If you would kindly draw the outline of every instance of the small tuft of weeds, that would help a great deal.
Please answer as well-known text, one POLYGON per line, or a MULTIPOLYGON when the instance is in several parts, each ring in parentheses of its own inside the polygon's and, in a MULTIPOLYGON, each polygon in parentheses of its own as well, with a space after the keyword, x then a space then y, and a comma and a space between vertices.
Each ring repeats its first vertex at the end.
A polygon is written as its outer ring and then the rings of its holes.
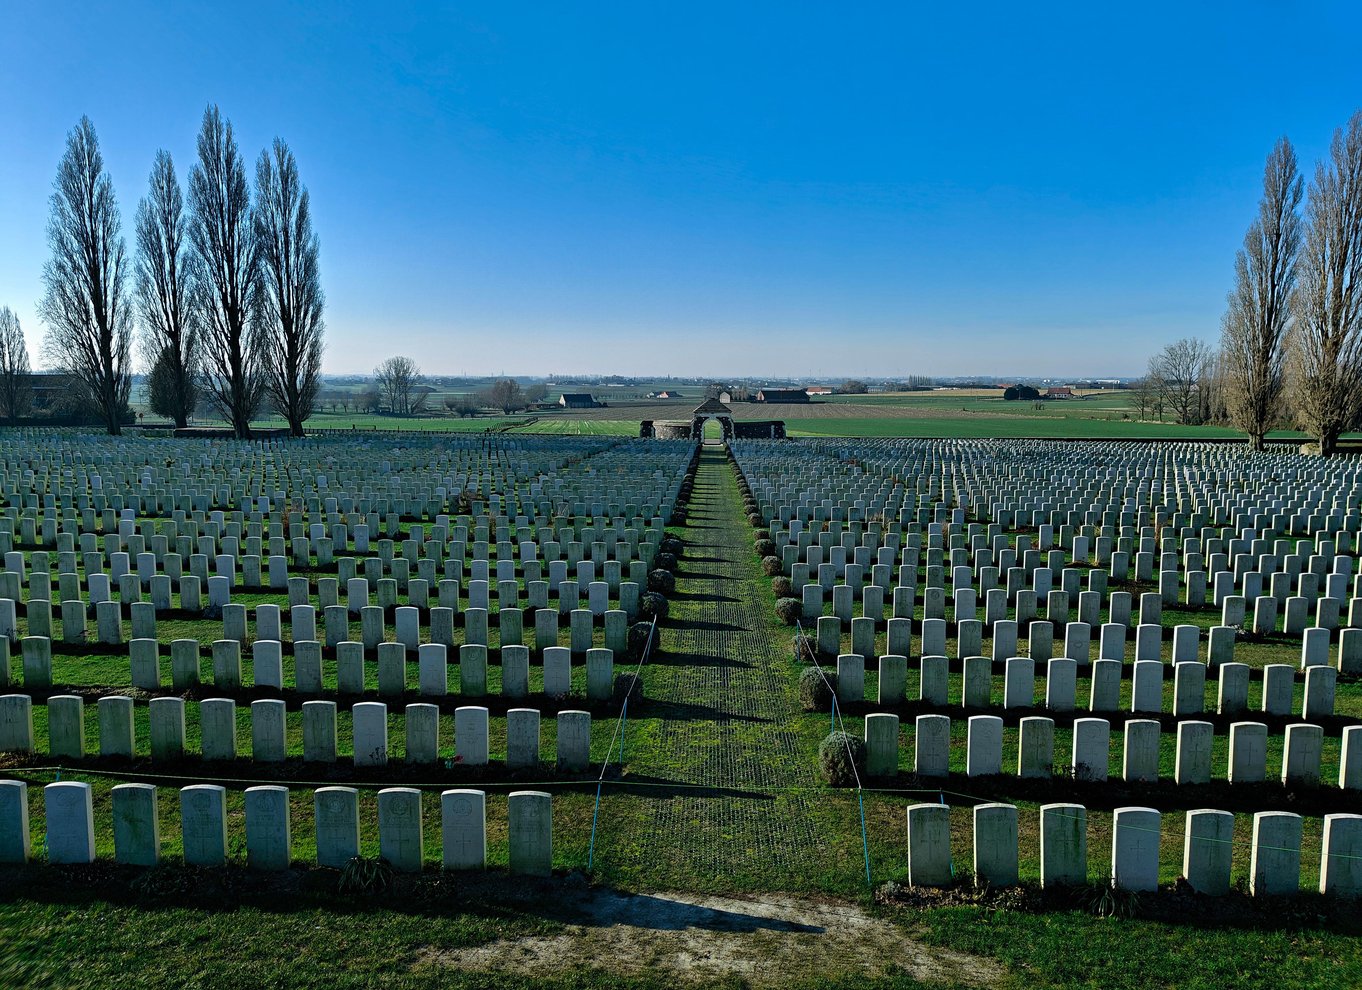
POLYGON ((344 895, 372 895, 386 891, 392 886, 395 871, 386 859, 378 859, 356 856, 347 861, 341 869, 337 884, 337 892, 344 895))

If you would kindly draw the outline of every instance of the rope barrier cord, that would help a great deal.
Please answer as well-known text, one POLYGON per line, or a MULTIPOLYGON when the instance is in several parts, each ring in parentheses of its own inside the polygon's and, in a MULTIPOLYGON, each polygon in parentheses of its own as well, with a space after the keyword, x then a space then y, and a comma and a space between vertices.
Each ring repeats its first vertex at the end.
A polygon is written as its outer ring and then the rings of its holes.
POLYGON ((837 699, 837 693, 817 659, 817 653, 810 647, 808 638, 801 623, 797 618, 796 623, 797 634, 801 642, 802 652, 811 658, 814 666, 831 696, 832 719, 834 730, 840 724, 849 763, 855 779, 860 815, 867 886, 873 885, 868 838, 864 807, 863 788, 849 742, 850 735, 846 731, 837 699))
POLYGON ((657 616, 654 614, 647 639, 638 664, 630 677, 629 686, 626 691, 620 714, 616 722, 597 781, 596 795, 593 809, 592 824, 588 852, 588 870, 592 869, 594 862, 594 848, 597 831, 599 811, 605 775, 608 768, 616 736, 620 738, 620 763, 623 767, 624 741, 623 731, 627 717, 627 710, 629 697, 638 681, 642 669, 649 658, 656 633, 657 616))

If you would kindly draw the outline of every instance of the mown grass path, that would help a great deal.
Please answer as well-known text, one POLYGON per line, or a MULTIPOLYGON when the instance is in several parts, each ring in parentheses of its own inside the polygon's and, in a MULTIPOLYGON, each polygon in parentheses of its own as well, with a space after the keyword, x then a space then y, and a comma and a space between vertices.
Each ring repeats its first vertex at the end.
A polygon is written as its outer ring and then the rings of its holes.
POLYGON ((820 852, 811 789, 817 786, 808 735, 801 737, 798 701, 788 658, 778 654, 769 587, 752 549, 753 532, 744 516, 734 471, 722 450, 707 448, 701 456, 684 534, 686 548, 679 567, 670 618, 661 634, 661 650, 644 675, 647 700, 627 737, 624 781, 648 786, 625 788, 633 800, 632 814, 615 803, 625 821, 603 819, 602 830, 621 827, 632 835, 616 835, 603 867, 623 869, 625 879, 660 886, 673 884, 687 888, 808 889, 818 887, 828 865, 820 852))

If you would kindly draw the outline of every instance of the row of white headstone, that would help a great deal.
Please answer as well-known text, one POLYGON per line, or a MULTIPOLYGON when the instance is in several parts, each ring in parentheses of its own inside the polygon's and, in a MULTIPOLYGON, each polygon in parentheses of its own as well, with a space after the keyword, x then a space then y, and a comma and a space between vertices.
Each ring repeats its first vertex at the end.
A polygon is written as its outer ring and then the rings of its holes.
MULTIPOLYGON (((877 625, 869 618, 854 618, 851 623, 850 649, 843 650, 843 626, 836 617, 814 614, 811 632, 819 652, 828 657, 845 652, 870 658, 880 653, 908 656, 947 656, 949 627, 945 619, 927 618, 917 622, 918 636, 913 636, 913 619, 893 617, 885 623, 884 649, 880 651, 877 625)), ((1131 626, 1117 621, 1094 626, 1083 621, 1062 623, 1041 619, 1027 623, 1026 654, 1039 662, 1061 655, 1087 665, 1092 659, 1094 644, 1099 658, 1126 662, 1131 626), (1057 630, 1062 640, 1055 643, 1057 630)), ((1163 626, 1156 622, 1134 625, 1134 661, 1201 662, 1213 668, 1234 660, 1237 629, 1229 626, 1210 627, 1205 653, 1201 653, 1201 628, 1191 624, 1174 625, 1171 637, 1165 637, 1163 626)), ((1329 664, 1345 674, 1362 674, 1362 629, 1342 628, 1336 637, 1323 626, 1301 629, 1300 668, 1329 664), (1330 648, 1334 640, 1339 645, 1336 652, 1330 648)), ((990 630, 978 619, 964 619, 955 626, 955 654, 958 658, 984 655, 984 631, 991 633, 989 654, 998 662, 1019 655, 1021 626, 1013 620, 1000 620, 990 630)))
MULTIPOLYGON (((1180 785, 1209 783, 1215 773, 1234 785, 1267 781, 1268 727, 1262 723, 1236 722, 1230 726, 1226 764, 1217 771, 1213 754, 1215 732, 1212 722, 1182 721, 1177 724, 1174 782, 1180 785)), ((1069 767, 1075 780, 1107 781, 1111 757, 1111 724, 1104 718, 1080 718, 1073 721, 1069 767)), ((1282 785, 1313 787, 1320 783, 1324 733, 1318 725, 1300 723, 1286 726, 1280 777, 1282 785)), ((1123 728, 1122 780, 1130 784, 1159 780, 1161 725, 1157 720, 1132 719, 1123 728)), ((950 773, 951 719, 944 715, 919 715, 914 722, 914 752, 912 772, 921 777, 944 777, 950 773)), ((969 778, 1002 774, 1004 721, 995 715, 971 716, 967 722, 965 772, 969 778)), ((1048 717, 1023 717, 1019 723, 1017 776, 1047 778, 1055 774, 1055 722, 1048 717)), ((896 714, 876 713, 865 716, 866 770, 871 777, 890 777, 900 772, 900 719, 896 714)), ((1362 790, 1362 724, 1343 729, 1339 761, 1338 787, 1351 791, 1362 790)))
MULTIPOLYGON (((43 787, 44 839, 47 862, 55 864, 92 863, 97 857, 92 787, 84 782, 60 781, 43 787)), ((114 861, 133 866, 153 866, 161 861, 161 818, 157 786, 142 783, 124 783, 111 788, 114 861)), ((287 870, 294 860, 288 787, 267 785, 244 790, 246 864, 255 870, 287 870)), ((226 788, 218 785, 196 784, 179 789, 183 863, 214 868, 228 864, 229 835, 226 788)), ((379 854, 398 872, 419 872, 424 866, 423 792, 416 788, 392 787, 377 792, 379 854)), ((545 877, 552 871, 552 801, 548 792, 513 791, 507 801, 510 872, 545 877)), ((486 867, 486 795, 482 790, 452 789, 440 793, 442 866, 453 871, 486 867)), ((313 791, 316 865, 340 869, 362 852, 359 790, 333 785, 313 791)), ((26 783, 0 779, 0 863, 26 863, 33 858, 26 783)))
MULTIPOLYGON (((1253 814, 1248 890, 1257 897, 1300 894, 1302 817, 1293 813, 1272 811, 1253 814)), ((1156 809, 1123 806, 1112 811, 1112 851, 1103 882, 1121 890, 1152 891, 1159 886, 1162 815, 1156 809)), ((1234 815, 1225 811, 1199 809, 1186 812, 1181 875, 1195 891, 1220 897, 1229 892, 1234 848, 1234 815)), ((1040 882, 1043 887, 1083 885, 1089 882, 1087 810, 1078 804, 1047 804, 1039 809, 1040 882)), ((973 871, 976 883, 1010 887, 1019 881, 1018 809, 1013 804, 977 804, 973 809, 973 871)), ((951 809, 944 804, 916 804, 906 808, 908 882, 915 886, 946 886, 953 882, 954 870, 951 852, 951 809)), ((1336 814, 1324 816, 1319 892, 1346 899, 1362 896, 1362 814, 1336 814)))
MULTIPOLYGON (((294 641, 315 640, 319 608, 326 642, 331 646, 350 637, 350 622, 360 619, 362 640, 369 649, 388 638, 388 614, 392 614, 394 638, 414 651, 423 639, 452 647, 460 645, 458 618, 462 614, 462 644, 488 646, 493 616, 500 644, 521 645, 525 641, 524 610, 510 607, 494 613, 482 608, 457 609, 422 601, 421 596, 413 596, 411 605, 365 606, 353 612, 338 603, 319 607, 300 602, 287 608, 294 641)), ((27 635, 59 640, 69 645, 97 642, 104 645, 122 645, 125 641, 125 618, 130 618, 131 639, 157 639, 157 606, 136 601, 125 608, 121 601, 107 600, 92 605, 79 598, 61 602, 55 613, 61 624, 60 637, 54 635, 53 610, 29 601, 25 609, 27 635), (93 611, 96 621, 93 640, 87 620, 93 611)), ((572 646, 580 652, 594 625, 605 625, 607 635, 623 638, 630 617, 638 612, 641 583, 623 582, 614 609, 605 583, 596 582, 587 608, 575 597, 563 597, 556 607, 542 607, 531 610, 536 648, 557 645, 562 616, 567 616, 572 646)), ((245 642, 252 638, 247 607, 224 594, 205 613, 222 616, 222 638, 245 642)), ((274 603, 260 603, 253 610, 256 625, 253 639, 280 640, 283 628, 281 607, 274 603)), ((0 639, 17 640, 21 634, 17 600, 0 597, 0 639)), ((183 611, 198 616, 204 609, 186 606, 183 611)), ((194 587, 186 600, 192 606, 197 595, 194 587)), ((196 584, 196 579, 186 577, 181 583, 196 584)))
MULTIPOLYGON (((449 652, 443 644, 426 644, 417 648, 417 694, 442 698, 451 694, 449 652)), ((293 690, 304 695, 322 695, 328 663, 320 642, 293 643, 293 690)), ((376 649, 378 694, 399 697, 409 692, 408 653, 401 643, 380 643, 376 649)), ((12 681, 34 691, 53 686, 51 641, 43 637, 27 637, 21 641, 22 681, 12 681)), ((488 650, 485 646, 463 645, 457 649, 457 693, 471 698, 488 696, 488 650)), ((366 657, 363 643, 339 642, 334 649, 337 694, 362 695, 366 689, 366 657)), ((219 639, 211 646, 212 684, 222 691, 237 691, 248 685, 238 641, 219 639)), ((287 687, 281 642, 260 639, 254 643, 250 685, 282 691, 287 687)), ((586 700, 606 701, 613 695, 615 650, 586 646, 580 651, 586 670, 586 700)), ((530 693, 531 652, 527 646, 505 646, 500 651, 501 695, 510 698, 526 698, 530 693)), ((159 643, 150 639, 137 639, 130 644, 131 685, 142 690, 159 691, 163 686, 159 643)), ((543 683, 541 693, 547 697, 565 697, 572 693, 573 651, 567 647, 547 647, 542 654, 543 683)), ((199 641, 179 638, 170 644, 171 686, 178 692, 202 683, 199 641)), ((0 687, 11 686, 9 644, 0 639, 0 687)))
MULTIPOLYGON (((1041 687, 1039 706, 1063 714, 1077 709, 1080 669, 1088 675, 1087 708, 1093 712, 1119 712, 1125 666, 1117 660, 1099 660, 1087 667, 1070 658, 1052 658, 1044 663, 1044 678, 1038 682, 1035 658, 1011 657, 1002 662, 983 656, 965 656, 957 679, 950 674, 951 661, 946 656, 923 656, 917 663, 919 702, 940 707, 948 706, 953 678, 959 687, 958 704, 970 709, 994 708, 993 692, 997 670, 1003 670, 1003 710, 1038 707, 1037 688, 1041 687)), ((1166 667, 1160 662, 1142 660, 1130 665, 1130 712, 1155 714, 1165 711, 1180 718, 1205 712, 1208 666, 1195 661, 1174 664, 1171 698, 1165 703, 1166 667)), ((1315 665, 1305 668, 1299 715, 1309 722, 1334 716, 1338 671, 1331 666, 1315 665)), ((1286 664, 1270 664, 1263 667, 1258 710, 1276 716, 1290 715, 1295 707, 1296 670, 1286 664)), ((1228 663, 1218 667, 1215 710, 1221 715, 1248 712, 1252 668, 1242 663, 1228 663)), ((909 658, 897 654, 879 657, 875 705, 896 707, 905 701, 909 658)), ((865 658, 855 654, 842 654, 836 662, 838 700, 844 704, 865 703, 865 658)))
MULTIPOLYGON (((84 698, 56 695, 47 699, 48 754, 54 758, 79 760, 93 755, 130 759, 138 756, 133 698, 112 694, 98 699, 98 747, 93 753, 87 745, 84 698)), ((205 760, 236 760, 244 755, 239 745, 236 701, 217 697, 197 702, 201 757, 205 760)), ((380 702, 360 702, 350 709, 355 767, 383 767, 389 763, 388 706, 380 702)), ((186 700, 176 697, 159 697, 149 701, 149 756, 154 760, 180 760, 186 756, 186 700)), ((258 762, 283 762, 288 758, 287 711, 283 700, 264 699, 251 702, 250 757, 258 762)), ((333 701, 307 701, 300 707, 304 762, 336 763, 339 755, 338 708, 333 701)), ((405 763, 434 765, 440 758, 440 710, 435 704, 417 703, 404 707, 405 763)), ((583 773, 590 763, 591 715, 587 711, 563 710, 556 715, 556 765, 561 773, 583 773)), ((537 709, 518 708, 507 711, 505 767, 513 770, 541 765, 541 714, 537 709)), ((455 709, 453 759, 460 766, 478 767, 489 764, 489 709, 465 706, 455 709)), ((37 753, 31 698, 27 695, 0 695, 0 752, 37 753)))

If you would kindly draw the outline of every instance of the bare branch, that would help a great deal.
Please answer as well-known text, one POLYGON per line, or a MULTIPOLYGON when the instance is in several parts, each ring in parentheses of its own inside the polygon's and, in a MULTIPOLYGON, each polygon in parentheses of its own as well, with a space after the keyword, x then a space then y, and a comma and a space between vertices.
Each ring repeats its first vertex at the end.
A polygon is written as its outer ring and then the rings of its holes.
POLYGON ((136 226, 137 253, 137 291, 143 323, 142 350, 151 374, 150 396, 153 411, 172 419, 177 427, 184 427, 196 409, 201 329, 193 298, 196 261, 188 243, 188 218, 184 211, 183 197, 170 154, 158 151, 149 179, 149 193, 139 204, 136 226))
POLYGON ((260 336, 257 325, 260 290, 259 250, 251 218, 251 206, 245 169, 229 122, 223 120, 216 105, 206 109, 198 142, 198 160, 189 173, 190 239, 197 261, 195 303, 203 317, 202 380, 228 418, 237 437, 250 437, 250 422, 258 410, 264 394, 260 336))
POLYGON ((1280 139, 1267 159, 1258 214, 1245 236, 1244 245, 1236 257, 1234 289, 1229 293, 1227 311, 1222 321, 1221 362, 1225 380, 1224 397, 1231 422, 1247 434, 1251 449, 1263 450, 1265 434, 1280 420, 1284 378, 1285 341, 1291 327, 1293 302, 1302 234, 1299 206, 1302 196, 1302 185, 1293 148, 1287 138, 1280 139))
POLYGON ((47 327, 44 349, 51 361, 82 384, 91 405, 98 410, 110 434, 120 434, 131 385, 130 348, 132 332, 132 305, 127 286, 128 273, 121 219, 111 180, 106 172, 93 124, 84 116, 68 136, 67 149, 59 165, 50 210, 48 237, 51 254, 43 273, 45 293, 38 310, 47 327))
POLYGON ((266 386, 277 409, 289 422, 291 436, 302 437, 304 422, 311 416, 320 387, 324 323, 322 317, 325 299, 320 285, 319 241, 312 228, 308 192, 300 183, 295 158, 285 143, 276 138, 272 151, 262 151, 257 166, 257 187, 254 219, 256 238, 260 247, 262 286, 260 317, 265 364, 266 386))
POLYGON ((1328 161, 1317 164, 1306 210, 1307 231, 1300 261, 1299 281, 1293 306, 1297 315, 1290 339, 1289 370, 1298 423, 1315 438, 1321 455, 1334 453, 1340 434, 1357 426, 1362 418, 1362 110, 1334 135, 1328 161))
POLYGON ((31 406, 32 392, 29 380, 30 366, 25 340, 18 316, 7 306, 0 309, 0 419, 15 420, 27 414, 31 406))

